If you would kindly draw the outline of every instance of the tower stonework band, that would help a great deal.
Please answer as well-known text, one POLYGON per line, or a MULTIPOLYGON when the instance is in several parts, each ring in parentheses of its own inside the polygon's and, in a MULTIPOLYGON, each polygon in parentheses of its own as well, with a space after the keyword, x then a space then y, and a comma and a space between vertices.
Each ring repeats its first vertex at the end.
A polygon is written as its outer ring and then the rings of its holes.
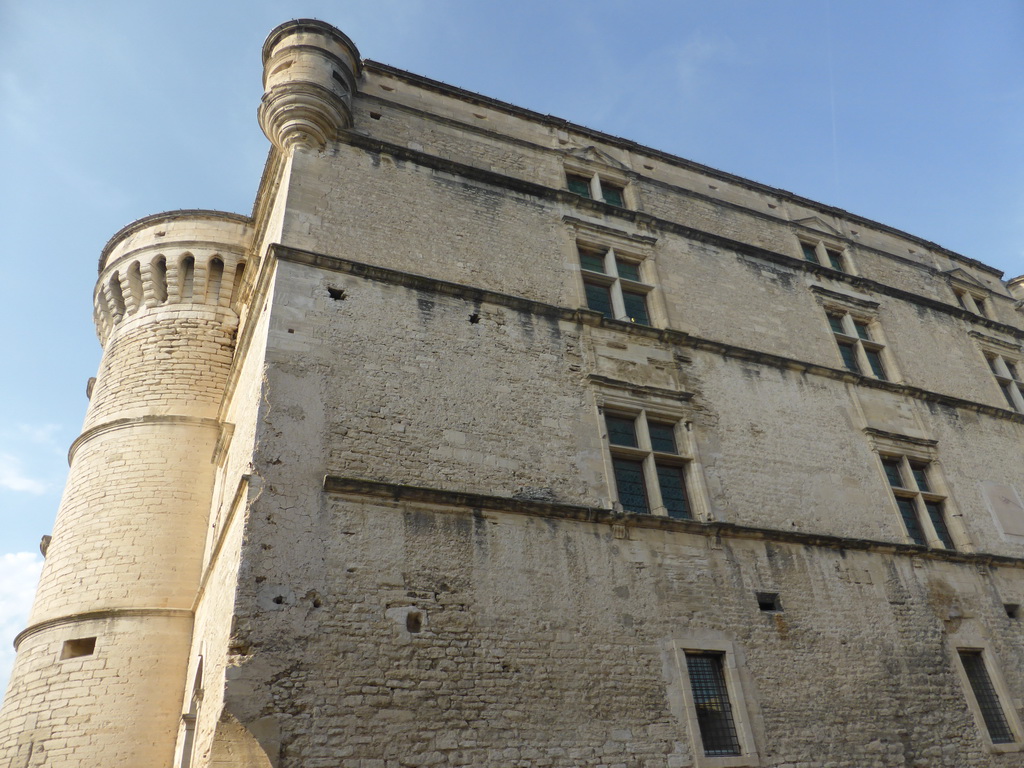
POLYGON ((264 91, 257 118, 272 147, 251 216, 188 209, 149 216, 120 230, 101 253, 94 317, 103 353, 35 597, 0 715, 0 768, 404 768, 411 766, 578 768, 1011 768, 1024 763, 1024 281, 903 231, 672 155, 368 60, 344 34, 320 20, 292 20, 272 31, 263 47, 264 91))

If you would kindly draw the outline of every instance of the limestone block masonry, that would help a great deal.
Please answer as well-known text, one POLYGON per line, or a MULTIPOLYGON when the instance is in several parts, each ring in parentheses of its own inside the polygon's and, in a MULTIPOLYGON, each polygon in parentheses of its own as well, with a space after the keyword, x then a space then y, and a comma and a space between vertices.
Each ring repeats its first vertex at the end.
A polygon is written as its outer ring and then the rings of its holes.
POLYGON ((1024 280, 909 234, 768 186, 362 58, 352 41, 325 22, 297 19, 272 30, 263 49, 264 95, 256 114, 271 147, 251 216, 188 210, 150 216, 121 230, 101 253, 95 322, 104 351, 38 589, 0 716, 0 768, 435 768, 1024 768, 1024 280))

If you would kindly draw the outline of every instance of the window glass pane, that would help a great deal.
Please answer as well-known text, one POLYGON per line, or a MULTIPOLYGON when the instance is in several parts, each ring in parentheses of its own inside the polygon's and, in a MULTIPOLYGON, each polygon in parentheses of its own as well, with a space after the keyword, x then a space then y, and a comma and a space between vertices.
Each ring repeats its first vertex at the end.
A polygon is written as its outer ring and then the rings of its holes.
POLYGON ((833 332, 837 334, 846 334, 843 324, 843 316, 841 315, 829 313, 828 316, 828 321, 833 332))
POLYGON ((619 207, 624 207, 623 192, 621 188, 602 182, 602 196, 605 202, 611 205, 619 207))
POLYGON ((885 473, 891 486, 900 488, 905 487, 900 464, 900 460, 895 458, 883 458, 882 461, 885 473))
POLYGON ((928 481, 925 465, 917 464, 912 464, 911 467, 913 476, 919 490, 923 492, 930 492, 931 490, 928 481))
POLYGON ((639 282, 641 281, 639 267, 638 263, 616 259, 616 265, 619 277, 639 282))
POLYGON ((567 175, 567 185, 569 190, 574 193, 587 198, 591 198, 590 187, 590 181, 588 178, 576 175, 567 175))
POLYGON ((856 373, 861 373, 860 366, 857 357, 855 347, 851 344, 839 342, 839 348, 843 362, 846 368, 850 371, 856 373))
POLYGON ((860 321, 854 321, 854 325, 856 330, 857 335, 862 339, 869 340, 871 339, 868 328, 868 324, 864 322, 860 321))
POLYGON ((691 514, 685 486, 684 471, 683 467, 667 465, 657 465, 656 470, 663 503, 670 517, 678 519, 691 519, 691 514))
POLYGON ((591 283, 585 283, 585 287, 587 303, 588 308, 599 312, 607 318, 613 318, 610 290, 608 286, 591 283))
POLYGON ((650 321, 647 310, 646 303, 645 294, 623 291, 623 301, 626 312, 627 318, 632 322, 650 326, 650 321))
POLYGON ((648 427, 652 448, 655 451, 667 453, 678 454, 675 437, 674 425, 667 423, 649 422, 648 427))
POLYGON ((881 355, 879 351, 874 349, 865 348, 865 354, 869 362, 869 364, 875 377, 881 380, 887 380, 887 376, 881 360, 881 355))
POLYGON ((832 250, 827 250, 827 254, 832 268, 842 272, 844 268, 842 256, 840 252, 832 250))
POLYGON ((1003 382, 999 382, 1004 396, 1007 402, 1011 408, 1016 408, 1016 405, 1013 399, 1011 384, 1003 382))
POLYGON ((800 243, 805 260, 817 264, 819 263, 816 251, 815 246, 805 243, 800 243))
POLYGON ((604 254, 591 251, 587 251, 581 250, 579 253, 581 266, 585 269, 594 272, 605 273, 605 261, 604 254))
POLYGON ((623 417, 611 415, 605 417, 608 433, 609 442, 613 445, 632 447, 638 447, 638 444, 635 427, 635 420, 631 417, 623 417))
POLYGON ((642 462, 618 458, 613 458, 613 466, 619 501, 625 511, 643 514, 649 513, 649 508, 643 478, 642 462))
POLYGON ((993 743, 1013 743, 1014 736, 1007 722, 999 699, 986 668, 981 651, 968 651, 960 650, 959 654, 973 691, 978 706, 982 713, 986 728, 993 743))
POLYGON ((945 521, 941 502, 934 502, 926 501, 925 506, 934 529, 939 539, 945 548, 951 550, 956 549, 945 521))
POLYGON ((913 543, 924 546, 927 543, 920 526, 915 505, 913 499, 902 497, 897 497, 896 501, 908 534, 913 543))
POLYGON ((739 741, 723 672, 722 656, 718 654, 687 653, 686 658, 689 677, 702 742, 706 756, 740 755, 739 741))

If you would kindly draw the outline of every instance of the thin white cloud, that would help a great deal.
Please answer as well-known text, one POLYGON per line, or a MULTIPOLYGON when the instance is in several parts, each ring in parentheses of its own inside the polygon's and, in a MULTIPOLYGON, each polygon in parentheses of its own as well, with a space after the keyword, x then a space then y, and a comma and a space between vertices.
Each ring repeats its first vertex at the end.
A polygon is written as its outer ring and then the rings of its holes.
POLYGON ((37 553, 19 552, 0 555, 0 692, 5 691, 15 656, 13 645, 14 637, 25 627, 44 559, 37 553))
POLYGON ((52 444, 55 436, 62 427, 57 424, 18 424, 16 428, 18 434, 22 437, 33 443, 45 445, 52 444))
POLYGON ((41 495, 47 493, 47 486, 42 482, 26 474, 23 468, 22 463, 16 456, 5 453, 0 453, 0 489, 37 495, 41 495))

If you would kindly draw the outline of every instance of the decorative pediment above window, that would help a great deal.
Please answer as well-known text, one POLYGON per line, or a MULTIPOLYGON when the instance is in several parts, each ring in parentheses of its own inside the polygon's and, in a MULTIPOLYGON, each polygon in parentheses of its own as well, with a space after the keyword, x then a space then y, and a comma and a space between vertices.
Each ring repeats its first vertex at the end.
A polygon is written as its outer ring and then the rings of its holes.
POLYGON ((606 169, 614 169, 622 173, 630 173, 631 169, 609 154, 592 146, 572 149, 564 152, 566 167, 579 165, 592 168, 596 166, 602 166, 606 169))
POLYGON ((961 285, 966 288, 975 288, 988 292, 988 287, 962 268, 957 267, 943 272, 952 283, 961 285))
POLYGON ((827 236, 836 237, 843 237, 841 232, 817 216, 813 216, 802 219, 794 220, 793 223, 813 230, 827 236))

